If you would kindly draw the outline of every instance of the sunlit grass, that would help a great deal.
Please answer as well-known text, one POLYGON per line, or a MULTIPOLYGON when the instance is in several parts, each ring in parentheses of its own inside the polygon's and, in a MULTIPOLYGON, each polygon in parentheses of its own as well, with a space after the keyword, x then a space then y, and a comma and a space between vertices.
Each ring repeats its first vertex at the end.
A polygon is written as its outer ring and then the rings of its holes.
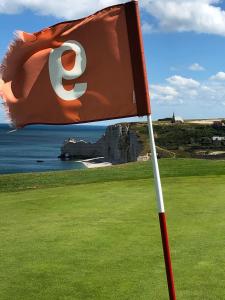
MULTIPOLYGON (((108 299, 135 300, 140 299, 163 300, 168 298, 164 266, 156 208, 153 181, 149 164, 134 164, 106 169, 62 172, 25 175, 27 174, 1 176, 0 210, 1 212, 0 227, 0 300, 61 299, 90 299, 103 300, 108 299)), ((224 247, 225 243, 225 203, 224 199, 225 187, 224 162, 181 160, 166 160, 160 162, 171 245, 175 279, 178 299, 224 299, 225 273, 224 247)))

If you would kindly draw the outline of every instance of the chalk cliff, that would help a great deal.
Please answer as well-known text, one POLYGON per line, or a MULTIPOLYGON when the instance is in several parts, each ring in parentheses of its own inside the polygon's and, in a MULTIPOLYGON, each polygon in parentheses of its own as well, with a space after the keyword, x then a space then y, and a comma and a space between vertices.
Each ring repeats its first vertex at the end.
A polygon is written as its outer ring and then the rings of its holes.
POLYGON ((124 163, 136 161, 141 159, 142 155, 141 155, 143 148, 143 143, 134 131, 130 130, 130 126, 123 124, 115 124, 117 125, 108 126, 104 135, 95 143, 91 143, 81 140, 70 139, 64 142, 64 144, 61 149, 60 159, 80 159, 100 157, 104 157, 105 161, 111 162, 114 164, 124 163))
POLYGON ((113 163, 123 163, 137 161, 140 155, 143 148, 142 143, 136 134, 136 133, 131 131, 129 125, 124 125, 119 124, 107 127, 105 135, 102 138, 104 146, 103 149, 103 155, 106 161, 109 161, 113 163))

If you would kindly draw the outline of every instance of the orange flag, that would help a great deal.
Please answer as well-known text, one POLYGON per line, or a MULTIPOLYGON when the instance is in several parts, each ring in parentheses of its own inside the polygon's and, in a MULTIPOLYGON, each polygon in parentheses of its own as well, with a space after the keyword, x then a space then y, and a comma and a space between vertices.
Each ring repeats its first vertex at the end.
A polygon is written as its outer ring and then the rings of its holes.
POLYGON ((88 17, 78 20, 59 23, 36 33, 19 32, 16 39, 11 45, 1 65, 0 76, 0 96, 5 102, 10 118, 16 127, 22 127, 29 124, 65 124, 80 123, 126 117, 150 115, 149 95, 147 83, 137 2, 129 2, 104 9, 88 17))

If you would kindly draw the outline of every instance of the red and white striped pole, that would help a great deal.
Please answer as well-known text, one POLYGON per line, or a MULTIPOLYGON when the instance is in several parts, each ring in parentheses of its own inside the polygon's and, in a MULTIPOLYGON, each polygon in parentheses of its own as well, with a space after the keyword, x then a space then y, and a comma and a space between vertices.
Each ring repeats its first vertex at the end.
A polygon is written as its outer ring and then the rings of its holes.
MULTIPOLYGON (((133 9, 129 11, 129 14, 127 14, 127 21, 131 26, 133 32, 128 32, 128 37, 130 34, 130 39, 132 46, 131 48, 132 56, 136 58, 132 63, 134 80, 135 82, 139 82, 137 89, 139 96, 139 101, 144 100, 147 104, 149 100, 149 92, 147 76, 144 53, 144 48, 141 29, 140 13, 139 12, 138 0, 131 0, 131 3, 133 3, 133 9)), ((157 157, 152 122, 151 114, 150 111, 147 115, 149 133, 153 167, 155 183, 157 203, 158 206, 159 218, 164 256, 169 294, 170 300, 176 300, 174 281, 170 253, 168 235, 167 231, 166 220, 163 197, 157 157)))
POLYGON ((175 288, 172 267, 170 252, 168 233, 167 228, 165 211, 163 197, 161 182, 158 164, 156 148, 155 144, 153 128, 151 115, 147 116, 149 134, 150 142, 151 154, 151 158, 153 166, 154 178, 155 182, 156 196, 158 209, 160 226, 164 257, 165 265, 166 269, 167 281, 170 299, 171 300, 176 300, 175 288))

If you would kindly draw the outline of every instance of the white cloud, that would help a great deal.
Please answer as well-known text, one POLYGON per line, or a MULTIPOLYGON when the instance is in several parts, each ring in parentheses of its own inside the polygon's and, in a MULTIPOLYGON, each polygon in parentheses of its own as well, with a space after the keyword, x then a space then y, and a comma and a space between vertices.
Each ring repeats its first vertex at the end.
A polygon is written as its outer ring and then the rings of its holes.
POLYGON ((177 75, 171 77, 166 79, 164 83, 152 85, 150 91, 152 95, 152 100, 156 103, 160 103, 166 105, 180 105, 191 108, 193 114, 200 109, 210 115, 211 111, 218 114, 224 111, 225 87, 225 82, 222 80, 225 80, 225 73, 221 72, 217 74, 224 73, 219 75, 224 79, 216 81, 210 79, 203 81, 196 81, 191 78, 187 78, 177 75))
POLYGON ((150 33, 154 32, 153 26, 147 22, 143 22, 142 27, 143 34, 144 33, 150 33))
POLYGON ((171 101, 175 100, 178 96, 178 92, 177 91, 174 87, 159 85, 151 85, 150 93, 152 94, 152 98, 157 99, 155 100, 167 101, 171 101))
POLYGON ((217 5, 222 1, 218 0, 142 0, 141 3, 142 8, 146 10, 150 14, 156 18, 158 22, 158 29, 169 32, 170 31, 184 32, 191 31, 199 33, 204 33, 215 34, 225 36, 225 11, 217 5))
POLYGON ((172 85, 179 87, 191 88, 195 88, 199 86, 200 84, 199 82, 191 78, 188 78, 177 75, 173 75, 175 76, 172 76, 166 79, 168 83, 169 82, 172 85))
POLYGON ((207 92, 214 93, 215 91, 213 88, 203 84, 201 86, 201 90, 205 92, 207 92))
POLYGON ((218 72, 217 74, 210 77, 211 80, 218 81, 219 80, 220 81, 224 81, 225 79, 225 72, 218 72))
MULTIPOLYGON (((157 22, 156 27, 146 22, 143 25, 143 29, 146 34, 157 30, 168 31, 179 31, 177 32, 193 31, 199 33, 207 33, 221 35, 225 36, 225 12, 218 4, 222 1, 218 0, 140 0, 140 5, 144 10, 155 18, 157 22)), ((57 1, 53 0, 0 0, 0 14, 16 14, 26 9, 31 10, 36 13, 42 15, 51 15, 59 18, 70 19, 74 19, 86 16, 105 7, 116 4, 126 2, 126 0, 82 0, 78 1, 70 0, 57 1)))
POLYGON ((25 9, 29 9, 38 14, 43 15, 51 15, 59 18, 72 19, 80 18, 99 10, 105 7, 116 4, 121 3, 127 1, 119 0, 79 0, 81 1, 67 0, 60 1, 50 0, 46 1, 46 0, 0 0, 0 13, 9 14, 14 14, 19 13, 25 9))
POLYGON ((191 65, 190 64, 189 69, 192 71, 203 71, 206 69, 204 67, 197 63, 195 63, 191 65))

